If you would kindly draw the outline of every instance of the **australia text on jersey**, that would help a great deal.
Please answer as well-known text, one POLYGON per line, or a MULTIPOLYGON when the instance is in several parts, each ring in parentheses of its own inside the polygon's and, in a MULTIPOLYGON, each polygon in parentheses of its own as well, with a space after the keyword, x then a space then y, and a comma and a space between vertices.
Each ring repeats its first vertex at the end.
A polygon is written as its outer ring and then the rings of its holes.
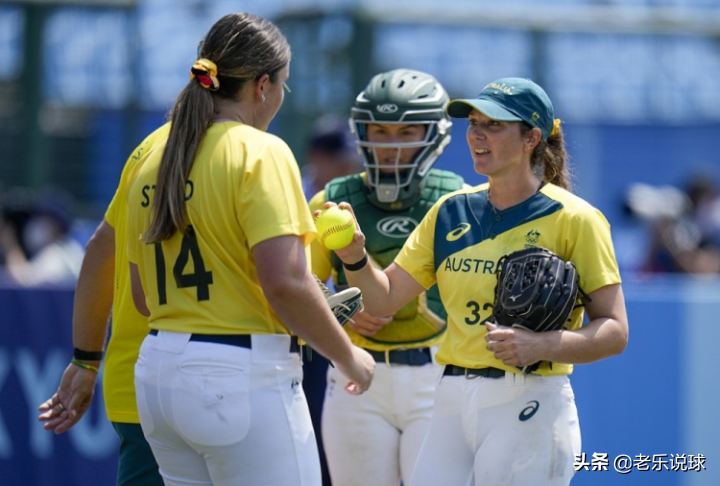
POLYGON ((496 270, 497 262, 495 261, 470 258, 464 258, 448 257, 445 261, 444 270, 448 272, 469 273, 495 274, 496 270))

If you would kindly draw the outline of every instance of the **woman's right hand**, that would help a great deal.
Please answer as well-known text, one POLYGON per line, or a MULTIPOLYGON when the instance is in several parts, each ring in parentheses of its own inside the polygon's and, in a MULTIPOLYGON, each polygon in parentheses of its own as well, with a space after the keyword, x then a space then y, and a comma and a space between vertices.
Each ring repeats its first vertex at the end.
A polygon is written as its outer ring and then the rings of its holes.
POLYGON ((351 359, 346 363, 342 363, 336 362, 335 364, 340 372, 351 380, 345 386, 345 390, 349 393, 355 395, 360 395, 369 388, 373 378, 376 364, 374 358, 365 350, 353 345, 351 359))
MULTIPOLYGON (((363 259, 366 253, 365 246, 365 239, 351 205, 346 202, 341 202, 337 204, 333 202, 326 202, 324 205, 324 210, 334 206, 337 206, 342 209, 350 211, 356 223, 356 229, 353 240, 348 246, 334 251, 341 260, 348 264, 356 263, 363 259)), ((322 210, 317 210, 313 212, 313 216, 316 220, 321 211, 322 210)))

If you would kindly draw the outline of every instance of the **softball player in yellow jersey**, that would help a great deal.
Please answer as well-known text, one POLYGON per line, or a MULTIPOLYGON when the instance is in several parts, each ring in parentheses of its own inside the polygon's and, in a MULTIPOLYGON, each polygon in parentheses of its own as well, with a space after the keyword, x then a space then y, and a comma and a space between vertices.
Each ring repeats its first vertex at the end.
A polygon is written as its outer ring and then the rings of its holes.
MULTIPOLYGON (((103 396, 107 415, 120 439, 116 486, 164 486, 157 463, 141 429, 134 387, 134 369, 140 346, 148 332, 148 319, 138 312, 132 301, 127 253, 127 192, 139 169, 151 151, 158 146, 164 147, 171 125, 165 124, 150 135, 133 150, 124 167, 117 190, 106 212, 104 220, 96 230, 88 244, 76 291, 73 318, 74 359, 95 368, 100 368, 101 359, 87 359, 88 355, 103 358, 103 396), (107 317, 111 312, 112 333, 105 352, 107 317)), ((44 428, 59 434, 67 431, 80 421, 92 402, 98 374, 73 362, 65 371, 57 392, 39 407, 41 421, 45 422, 44 428)))
POLYGON ((206 35, 188 85, 180 94, 172 113, 170 134, 163 150, 153 151, 138 172, 128 195, 128 252, 133 298, 138 311, 149 316, 150 333, 142 343, 135 371, 135 384, 141 425, 167 485, 319 485, 319 459, 307 405, 301 386, 302 371, 295 333, 333 361, 351 380, 345 387, 349 393, 362 393, 370 384, 375 363, 369 354, 351 343, 331 312, 309 269, 305 247, 315 236, 315 226, 302 192, 299 169, 287 144, 265 131, 282 104, 289 71, 290 47, 274 24, 250 14, 230 14, 219 20, 206 35))
POLYGON ((102 222, 88 243, 75 294, 73 321, 74 362, 65 370, 57 392, 40 407, 40 420, 45 422, 45 429, 60 434, 70 429, 82 418, 92 402, 98 373, 92 367, 99 368, 103 356, 103 396, 107 415, 120 439, 116 486, 163 486, 163 482, 151 450, 142 433, 137 408, 134 385, 134 368, 140 345, 148 331, 147 318, 137 311, 132 300, 126 247, 127 235, 127 193, 131 181, 147 156, 157 145, 164 145, 170 126, 166 124, 147 137, 132 153, 125 164, 118 187, 102 222), (107 318, 111 311, 112 331, 106 354, 103 352, 107 330, 107 318), (92 368, 83 368, 83 364, 92 368))
POLYGON ((486 85, 476 99, 451 101, 447 110, 451 116, 469 118, 467 140, 476 171, 488 177, 489 182, 469 190, 459 190, 438 200, 409 239, 392 265, 382 272, 367 264, 362 231, 357 231, 354 243, 336 253, 345 262, 349 283, 362 288, 366 309, 374 313, 389 314, 436 282, 448 315, 448 330, 436 360, 446 366, 436 392, 433 417, 409 486, 462 486, 475 485, 532 486, 569 484, 574 472, 574 455, 580 452, 580 434, 577 412, 569 379, 573 364, 594 362, 622 352, 627 344, 628 326, 623 296, 608 223, 599 211, 567 190, 567 160, 560 121, 554 119, 552 103, 540 86, 527 79, 505 78, 486 85), (498 259, 509 252, 532 246, 545 247, 576 264, 582 288, 588 295, 574 311, 564 331, 534 333, 516 328, 499 327, 488 320, 492 312, 498 259), (538 371, 524 375, 517 367, 543 361, 538 371), (582 326, 585 312, 589 321, 582 326))

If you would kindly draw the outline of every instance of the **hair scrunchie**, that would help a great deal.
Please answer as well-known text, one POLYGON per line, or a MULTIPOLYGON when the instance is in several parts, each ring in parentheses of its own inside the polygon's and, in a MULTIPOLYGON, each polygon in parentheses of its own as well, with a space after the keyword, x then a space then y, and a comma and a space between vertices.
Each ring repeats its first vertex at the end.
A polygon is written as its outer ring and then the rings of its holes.
POLYGON ((213 91, 217 91, 220 86, 217 77, 217 66, 212 61, 203 58, 195 62, 192 67, 189 75, 191 80, 196 79, 203 88, 213 91))
POLYGON ((554 119, 553 124, 553 128, 549 136, 551 137, 556 136, 559 132, 561 124, 561 119, 557 118, 559 119, 554 119))

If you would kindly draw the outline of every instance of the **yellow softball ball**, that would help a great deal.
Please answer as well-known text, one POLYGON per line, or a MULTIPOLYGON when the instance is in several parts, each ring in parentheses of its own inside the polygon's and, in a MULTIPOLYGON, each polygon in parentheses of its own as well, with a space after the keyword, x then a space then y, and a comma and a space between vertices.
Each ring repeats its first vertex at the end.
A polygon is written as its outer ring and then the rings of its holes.
POLYGON ((343 248, 349 245, 353 240, 356 227, 354 217, 350 211, 342 209, 336 206, 332 206, 319 214, 316 220, 316 225, 319 239, 321 244, 330 250, 335 250, 343 248))

